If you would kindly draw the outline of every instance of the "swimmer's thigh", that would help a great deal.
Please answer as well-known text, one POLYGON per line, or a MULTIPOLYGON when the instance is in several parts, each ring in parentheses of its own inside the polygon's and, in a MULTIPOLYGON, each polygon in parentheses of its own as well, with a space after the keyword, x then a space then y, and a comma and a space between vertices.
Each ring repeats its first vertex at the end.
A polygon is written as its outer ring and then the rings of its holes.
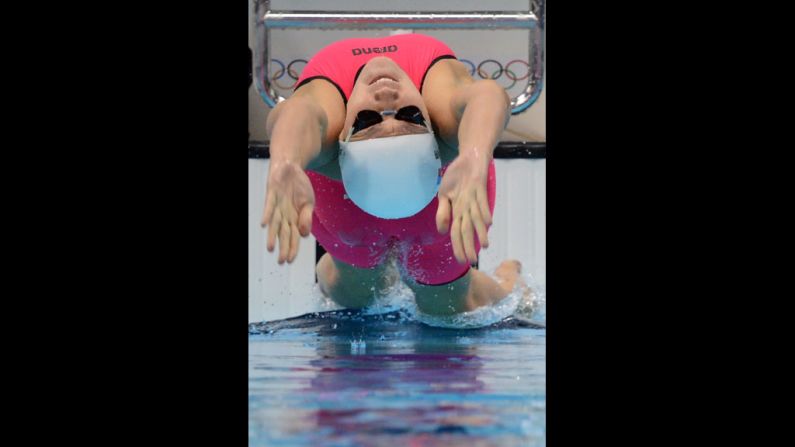
POLYGON ((411 280, 406 281, 407 285, 411 288, 415 296, 415 300, 419 310, 426 314, 439 315, 450 315, 471 310, 476 307, 472 301, 470 290, 473 269, 469 269, 463 276, 447 284, 433 285, 422 284, 411 280))
POLYGON ((469 299, 469 289, 472 275, 471 268, 468 264, 459 264, 455 259, 449 238, 443 238, 432 244, 411 246, 404 254, 401 260, 402 271, 407 278, 405 282, 414 292, 416 304, 421 311, 428 314, 445 315, 458 313, 473 309, 469 299))

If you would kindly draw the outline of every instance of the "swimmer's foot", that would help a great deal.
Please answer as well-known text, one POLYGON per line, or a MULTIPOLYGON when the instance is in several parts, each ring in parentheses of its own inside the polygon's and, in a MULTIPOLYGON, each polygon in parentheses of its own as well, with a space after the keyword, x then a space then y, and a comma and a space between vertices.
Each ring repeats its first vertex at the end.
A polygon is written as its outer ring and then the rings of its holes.
POLYGON ((506 295, 512 292, 517 283, 522 291, 523 298, 528 298, 531 293, 531 289, 527 285, 521 275, 521 263, 516 260, 505 260, 499 265, 495 271, 495 275, 498 279, 499 286, 504 290, 506 295))
POLYGON ((514 287, 518 287, 521 292, 521 297, 517 308, 513 315, 518 315, 529 316, 534 312, 536 304, 535 299, 535 293, 531 287, 527 285, 521 273, 521 263, 515 260, 506 260, 499 266, 495 272, 499 285, 509 294, 513 292, 514 287))

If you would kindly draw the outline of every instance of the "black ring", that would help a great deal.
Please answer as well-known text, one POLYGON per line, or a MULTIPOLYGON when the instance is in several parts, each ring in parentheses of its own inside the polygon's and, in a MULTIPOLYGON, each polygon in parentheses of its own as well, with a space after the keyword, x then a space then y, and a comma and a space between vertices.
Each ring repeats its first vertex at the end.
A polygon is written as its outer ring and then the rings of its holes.
POLYGON ((483 61, 478 65, 477 70, 478 75, 483 79, 495 79, 499 78, 502 74, 504 70, 502 64, 495 60, 491 59, 488 59, 483 61), (489 78, 488 77, 483 75, 481 68, 483 64, 487 63, 488 62, 493 62, 497 64, 499 68, 500 69, 494 73, 499 73, 495 75, 497 76, 492 75, 492 76, 493 77, 489 78))
POLYGON ((298 62, 302 62, 307 63, 307 61, 302 59, 295 59, 288 64, 287 68, 287 72, 289 76, 295 80, 299 80, 297 79, 301 76, 299 75, 294 75, 294 74, 291 69, 294 63, 298 62))

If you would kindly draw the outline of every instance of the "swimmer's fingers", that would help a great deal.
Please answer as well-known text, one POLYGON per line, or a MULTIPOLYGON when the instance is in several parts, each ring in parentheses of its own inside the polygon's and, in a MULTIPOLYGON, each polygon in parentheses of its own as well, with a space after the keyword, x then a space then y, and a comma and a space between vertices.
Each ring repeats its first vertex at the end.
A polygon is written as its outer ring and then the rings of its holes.
POLYGON ((298 229, 302 237, 307 237, 311 232, 313 209, 313 204, 307 204, 301 209, 298 222, 298 229))
POLYGON ((488 238, 488 234, 486 224, 483 219, 481 214, 480 207, 476 205, 472 205, 470 209, 470 214, 477 234, 478 240, 482 248, 488 248, 489 243, 488 238))
POLYGON ((472 218, 469 212, 465 212, 462 214, 461 225, 461 236, 463 241, 464 251, 466 256, 466 260, 470 263, 473 263, 477 261, 477 253, 474 244, 474 232, 472 218))
POLYGON ((297 255, 299 243, 299 232, 297 226, 294 224, 290 224, 290 248, 286 259, 288 263, 292 263, 297 255))
POLYGON ((291 229, 290 231, 290 225, 287 221, 283 221, 280 227, 279 232, 279 249, 278 262, 280 265, 283 264, 287 256, 289 248, 291 229))
POLYGON ((281 213, 277 210, 273 213, 272 220, 268 224, 267 250, 270 252, 273 252, 275 245, 275 240, 278 233, 279 227, 281 223, 281 213))
POLYGON ((461 264, 465 264, 466 260, 463 247, 463 243, 460 230, 461 228, 461 222, 460 215, 454 215, 453 217, 452 224, 450 230, 450 234, 453 251, 455 257, 457 261, 461 264))
POLYGON ((491 226, 493 222, 490 210, 486 188, 484 187, 478 187, 476 194, 477 202, 480 214, 485 225, 487 226, 491 226))
POLYGON ((436 218, 437 231, 441 234, 447 233, 450 228, 450 221, 451 209, 449 199, 445 195, 439 194, 438 199, 438 207, 437 211, 436 218))
POLYGON ((275 208, 275 201, 273 192, 270 189, 267 194, 264 211, 261 222, 261 226, 264 227, 270 224, 271 219, 275 208))
POLYGON ((281 226, 279 232, 279 240, 280 246, 278 263, 281 264, 285 261, 290 261, 290 258, 293 251, 293 246, 298 244, 296 240, 293 244, 298 235, 294 236, 293 233, 297 233, 296 228, 298 217, 297 213, 290 202, 283 202, 280 210, 282 217, 281 226))

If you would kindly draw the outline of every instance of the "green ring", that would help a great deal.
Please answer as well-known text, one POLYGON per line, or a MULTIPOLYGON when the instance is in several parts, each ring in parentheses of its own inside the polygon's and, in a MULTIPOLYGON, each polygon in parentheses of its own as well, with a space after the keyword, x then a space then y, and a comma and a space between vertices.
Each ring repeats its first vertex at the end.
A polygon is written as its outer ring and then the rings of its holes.
POLYGON ((491 79, 495 79, 494 77, 498 72, 502 71, 506 72, 506 77, 513 80, 512 84, 509 86, 503 88, 506 90, 508 90, 515 86, 517 82, 515 74, 511 71, 507 69, 501 69, 503 70, 498 70, 493 73, 491 79), (509 72, 510 72, 513 77, 507 76, 508 71, 509 72))

